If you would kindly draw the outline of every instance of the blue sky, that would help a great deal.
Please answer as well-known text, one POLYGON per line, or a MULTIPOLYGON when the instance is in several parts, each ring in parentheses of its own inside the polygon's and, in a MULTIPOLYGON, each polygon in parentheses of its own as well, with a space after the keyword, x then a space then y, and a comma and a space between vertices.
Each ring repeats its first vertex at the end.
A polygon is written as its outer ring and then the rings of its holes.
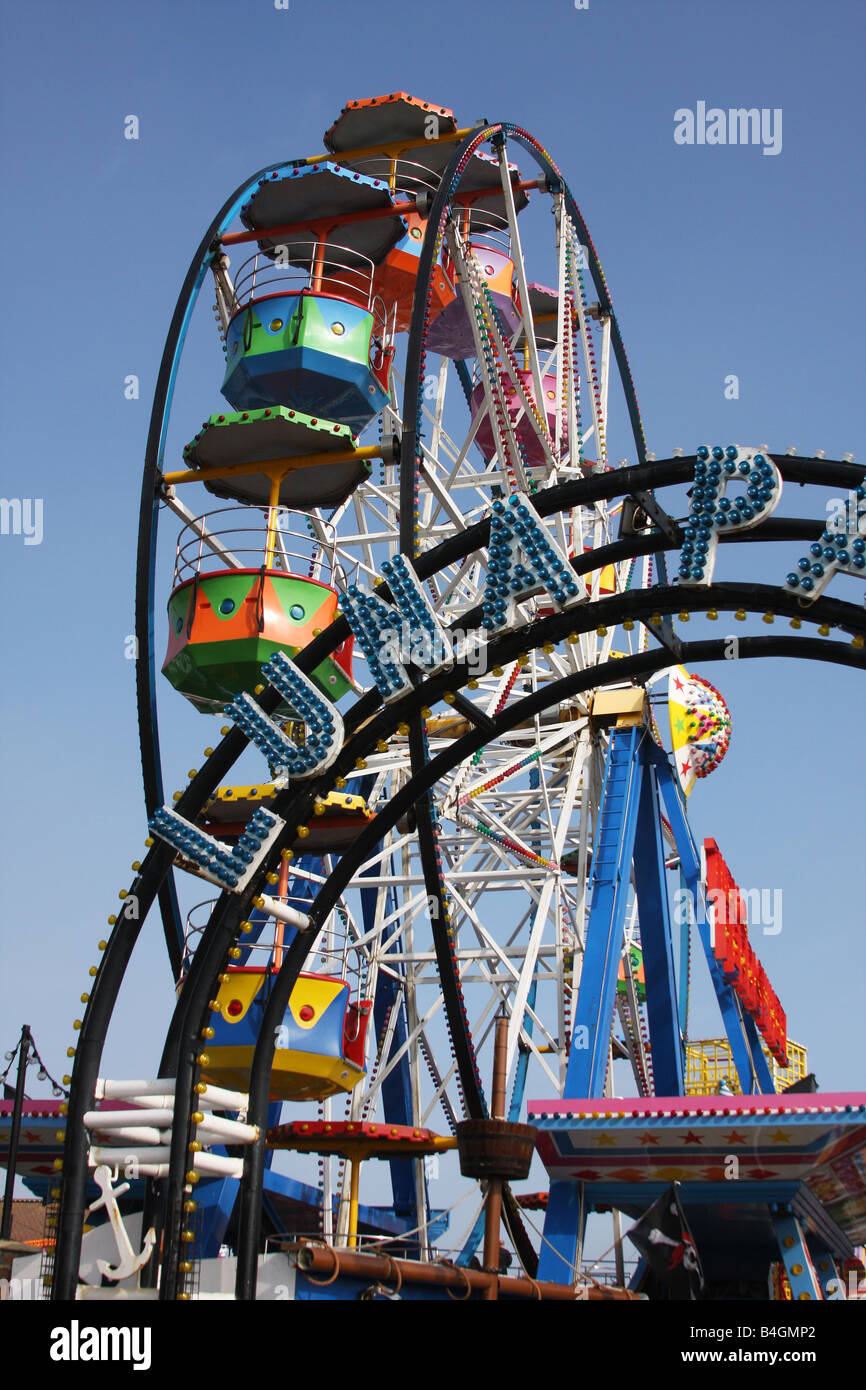
MULTIPOLYGON (((735 441, 862 457, 864 349, 862 90, 863 5, 852 0, 726 0, 591 0, 585 11, 564 0, 424 6, 292 0, 287 11, 266 0, 11 5, 0 5, 4 79, 0 110, 6 214, 3 223, 3 496, 43 498, 43 543, 0 536, 3 602, 3 956, 7 990, 0 1018, 2 1052, 28 1021, 47 1064, 59 1075, 96 945, 146 835, 137 748, 133 669, 123 652, 131 629, 140 472, 153 387, 174 299, 202 232, 232 187, 265 163, 319 151, 322 134, 348 100, 402 89, 454 109, 462 125, 482 116, 520 123, 544 144, 567 177, 598 248, 628 350, 651 450, 735 441), (781 148, 675 144, 674 112, 698 104, 781 110, 781 148), (139 117, 140 139, 124 140, 124 117, 139 117), (140 399, 124 399, 126 375, 140 377, 140 399), (724 378, 739 377, 739 399, 724 399, 724 378)), ((782 889, 783 931, 753 942, 824 1090, 863 1086, 862 793, 858 786, 863 679, 847 671, 791 661, 705 669, 733 708, 733 746, 723 766, 691 799, 695 833, 714 835, 741 885, 782 889)), ((143 937, 109 1046, 115 1074, 152 1074, 171 1004, 171 985, 156 920, 143 937)), ((193 327, 171 435, 176 451, 218 404, 222 356, 205 306, 193 327)), ((183 784, 211 737, 210 726, 165 687, 162 710, 167 791, 183 784)), ((781 580, 797 556, 780 548, 737 577, 781 580)), ((789 496, 790 508, 820 515, 833 489, 789 496)), ((838 579, 830 592, 861 601, 855 581, 838 579)), ((698 989, 696 1022, 719 1028, 698 989)))

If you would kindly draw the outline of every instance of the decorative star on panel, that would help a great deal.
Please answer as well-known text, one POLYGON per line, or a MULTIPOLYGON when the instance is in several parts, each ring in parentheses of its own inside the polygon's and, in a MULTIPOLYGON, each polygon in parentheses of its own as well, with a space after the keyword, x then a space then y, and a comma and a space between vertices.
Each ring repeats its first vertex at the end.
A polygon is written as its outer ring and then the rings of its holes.
POLYGON ((703 1140, 700 1136, 696 1135, 690 1130, 685 1136, 681 1136, 684 1145, 693 1144, 702 1144, 703 1140))
POLYGON ((648 1131, 643 1135, 641 1136, 640 1141, 641 1145, 644 1146, 651 1144, 656 1146, 659 1142, 659 1138, 648 1131))
POLYGON ((730 1134, 725 1141, 726 1143, 731 1144, 737 1143, 744 1144, 748 1142, 747 1137, 738 1133, 736 1130, 732 1130, 730 1134))
POLYGON ((784 1131, 777 1129, 775 1133, 771 1137, 771 1141, 775 1144, 785 1143, 790 1144, 790 1136, 784 1131))
POLYGON ((600 1146, 615 1146, 615 1141, 613 1137, 602 1133, 596 1136, 596 1143, 600 1146))

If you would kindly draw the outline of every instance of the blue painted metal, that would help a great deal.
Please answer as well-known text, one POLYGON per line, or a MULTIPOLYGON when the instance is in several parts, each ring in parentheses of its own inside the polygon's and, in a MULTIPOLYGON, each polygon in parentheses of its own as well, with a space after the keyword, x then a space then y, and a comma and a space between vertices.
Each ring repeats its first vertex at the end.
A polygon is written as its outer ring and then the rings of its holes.
POLYGON ((813 1266, 825 1300, 844 1301, 847 1292, 841 1272, 837 1266, 830 1248, 820 1236, 810 1233, 807 1238, 808 1249, 812 1259, 813 1266))
POLYGON ((676 1007, 677 995, 661 815, 655 767, 644 764, 643 782, 640 795, 634 853, 634 870, 646 986, 646 1008, 651 1043, 655 1093, 672 1096, 684 1094, 683 1049, 676 1007))
POLYGON ((544 1237, 540 1250, 537 1276, 538 1280, 569 1284, 574 1282, 578 1239, 585 1225, 586 1213, 581 1211, 581 1200, 582 1184, 555 1180, 550 1185, 544 1228, 544 1237))
POLYGON ((694 920, 694 909, 695 897, 690 895, 685 874, 681 865, 680 872, 680 889, 681 895, 685 894, 689 901, 685 905, 686 909, 680 920, 679 959, 678 1008, 679 1026, 683 1038, 687 1038, 688 1026, 690 961, 691 931, 694 920))
POLYGON ((482 1207, 466 1240, 455 1263, 461 1267, 467 1267, 475 1254, 483 1238, 485 1225, 485 1208, 482 1207))
MULTIPOLYGON (((385 1079, 381 1088, 384 1120, 392 1124, 409 1125, 413 1123, 408 1051, 401 1061, 385 1079)), ((409 1230, 421 1224, 421 1215, 418 1211, 413 1165, 404 1159, 394 1158, 389 1164, 395 1212, 407 1218, 409 1230)), ((388 1022, 400 987, 398 981, 389 973, 382 971, 377 976, 373 1015, 377 1045, 388 1022)), ((360 891, 361 905, 365 933, 373 930, 377 897, 377 889, 361 887, 360 891)), ((408 1035, 404 996, 399 1004, 394 1033, 394 1051, 399 1050, 404 1044, 408 1035)), ((380 868, 373 858, 368 875, 379 874, 380 868)), ((390 912, 395 906, 390 892, 386 903, 390 912)), ((393 936, 400 922, 396 919, 388 935, 393 936)))
POLYGON ((199 1247, 201 1258, 212 1258, 218 1255, 232 1214, 239 1187, 238 1179, 225 1178, 205 1183, 200 1183, 196 1192, 199 1215, 199 1247))
POLYGON ((790 1285, 794 1301, 822 1300, 823 1292, 810 1257, 799 1220, 788 1208, 773 1214, 772 1220, 779 1244, 780 1251, 790 1285))
POLYGON ((644 728, 614 730, 608 751, 598 830, 593 856, 592 900, 586 934, 586 944, 564 1092, 565 1098, 602 1095, 608 1063, 610 1029, 614 1006, 617 975, 624 937, 624 925, 634 851, 643 768, 637 753, 642 740, 648 736, 644 728))
POLYGON ((744 1012, 734 989, 725 979, 713 952, 710 928, 706 916, 703 896, 701 892, 701 863, 686 816, 682 793, 668 763, 660 756, 656 769, 659 788, 680 858, 682 875, 696 914, 696 925, 742 1091, 746 1094, 775 1092, 771 1074, 752 1021, 744 1012))
POLYGON ((742 1022, 755 1079, 754 1091, 765 1094, 774 1094, 776 1090, 769 1064, 763 1049, 756 1024, 752 1017, 741 1007, 742 1022))

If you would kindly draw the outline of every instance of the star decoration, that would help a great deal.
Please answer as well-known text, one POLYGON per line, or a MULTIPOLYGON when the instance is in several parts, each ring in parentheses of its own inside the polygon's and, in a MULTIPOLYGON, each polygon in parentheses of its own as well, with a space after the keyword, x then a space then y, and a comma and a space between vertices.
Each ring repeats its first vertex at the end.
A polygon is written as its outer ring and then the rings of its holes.
POLYGON ((648 1131, 640 1138, 641 1145, 645 1146, 649 1144, 656 1145, 659 1143, 659 1138, 648 1131))
POLYGON ((690 1130, 685 1136, 681 1136, 684 1144, 702 1144, 703 1140, 700 1136, 696 1135, 690 1130))
POLYGON ((615 1141, 613 1137, 602 1133, 596 1136, 596 1143, 600 1146, 615 1146, 615 1141))
POLYGON ((747 1143, 747 1137, 739 1134, 736 1130, 732 1130, 725 1142, 729 1144, 739 1143, 743 1144, 747 1143))
POLYGON ((778 1128, 775 1133, 770 1136, 773 1143, 775 1144, 784 1143, 788 1144, 791 1142, 789 1137, 785 1132, 778 1128))

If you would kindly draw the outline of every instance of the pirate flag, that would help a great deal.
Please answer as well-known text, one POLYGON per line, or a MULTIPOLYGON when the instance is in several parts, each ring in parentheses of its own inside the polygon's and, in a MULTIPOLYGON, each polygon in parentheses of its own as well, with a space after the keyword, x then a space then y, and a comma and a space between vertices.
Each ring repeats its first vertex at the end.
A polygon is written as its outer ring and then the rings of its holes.
POLYGON ((653 1272, 667 1285, 672 1299, 695 1299, 697 1291, 703 1290, 704 1282, 700 1261, 679 1200, 676 1183, 653 1204, 627 1234, 653 1272))

